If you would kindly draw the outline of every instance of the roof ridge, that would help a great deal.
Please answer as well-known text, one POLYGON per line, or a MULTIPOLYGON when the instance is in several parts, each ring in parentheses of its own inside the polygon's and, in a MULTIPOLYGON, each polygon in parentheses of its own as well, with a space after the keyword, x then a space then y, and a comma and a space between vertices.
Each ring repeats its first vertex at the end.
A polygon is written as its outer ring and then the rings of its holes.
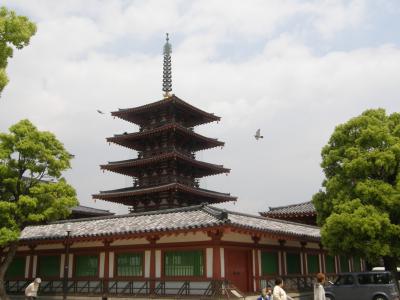
POLYGON ((217 215, 215 211, 214 212, 212 205, 211 207, 208 203, 204 203, 204 205, 202 209, 202 210, 211 215, 216 217, 217 215))
POLYGON ((83 205, 79 204, 79 205, 72 207, 72 209, 74 208, 81 207, 88 208, 96 210, 102 210, 100 211, 110 212, 110 210, 101 209, 93 207, 83 205))
POLYGON ((73 207, 84 207, 96 209, 100 210, 104 210, 106 209, 92 207, 90 206, 79 204, 73 207))
MULTIPOLYGON (((150 211, 133 213, 125 214, 122 215, 104 216, 85 218, 66 220, 60 220, 47 223, 49 224, 56 224, 75 223, 79 222, 86 221, 109 219, 114 219, 134 217, 142 216, 147 215, 156 215, 165 214, 184 211, 192 211, 200 209, 205 204, 202 204, 198 205, 194 205, 190 206, 173 208, 167 209, 150 211)), ((37 226, 48 225, 46 224, 40 224, 36 225, 29 225, 32 226, 37 226)))

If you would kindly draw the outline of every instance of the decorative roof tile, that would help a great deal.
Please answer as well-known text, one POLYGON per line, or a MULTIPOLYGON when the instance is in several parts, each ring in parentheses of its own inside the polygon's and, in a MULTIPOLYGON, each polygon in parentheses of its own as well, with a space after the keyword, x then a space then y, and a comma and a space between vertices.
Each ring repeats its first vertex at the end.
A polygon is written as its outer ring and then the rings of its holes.
POLYGON ((166 231, 183 230, 189 230, 226 225, 237 228, 251 230, 284 236, 315 240, 319 240, 320 236, 320 230, 318 227, 279 220, 261 217, 223 210, 218 208, 207 205, 189 206, 188 207, 141 213, 137 213, 118 216, 111 216, 55 222, 47 225, 29 226, 24 229, 21 234, 21 241, 34 240, 44 240, 63 239, 66 235, 66 223, 71 225, 71 238, 86 237, 94 237, 117 235, 155 233, 161 233, 166 231))

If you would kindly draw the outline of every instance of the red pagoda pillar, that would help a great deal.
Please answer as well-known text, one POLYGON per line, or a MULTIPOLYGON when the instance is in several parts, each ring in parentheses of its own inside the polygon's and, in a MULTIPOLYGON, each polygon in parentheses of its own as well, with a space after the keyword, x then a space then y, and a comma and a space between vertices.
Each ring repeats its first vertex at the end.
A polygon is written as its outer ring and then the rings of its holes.
POLYGON ((112 241, 113 240, 105 240, 103 241, 104 247, 104 254, 105 252, 104 259, 104 269, 103 288, 103 292, 106 296, 108 294, 109 290, 109 282, 110 274, 109 270, 110 268, 109 264, 110 256, 110 245, 112 241))
POLYGON ((259 250, 258 247, 260 239, 260 237, 258 236, 253 236, 252 238, 254 242, 254 247, 253 252, 254 250, 254 272, 255 288, 254 292, 256 292, 260 290, 260 277, 259 258, 258 254, 259 250))
POLYGON ((150 293, 152 296, 155 292, 156 274, 156 253, 155 255, 156 248, 156 241, 160 238, 157 236, 151 236, 153 237, 148 237, 147 239, 150 243, 150 293))
POLYGON ((207 234, 211 237, 213 246, 213 279, 218 281, 222 279, 221 272, 221 239, 223 235, 222 231, 216 230, 218 231, 211 231, 207 234))

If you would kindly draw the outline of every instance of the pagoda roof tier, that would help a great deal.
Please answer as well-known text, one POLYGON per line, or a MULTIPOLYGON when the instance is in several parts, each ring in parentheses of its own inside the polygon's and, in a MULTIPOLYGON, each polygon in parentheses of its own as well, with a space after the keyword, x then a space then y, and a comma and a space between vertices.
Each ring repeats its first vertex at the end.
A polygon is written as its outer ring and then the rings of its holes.
POLYGON ((232 196, 228 193, 221 193, 204 189, 189 186, 179 183, 171 183, 163 185, 143 188, 133 187, 104 191, 100 191, 100 193, 92 195, 93 199, 97 199, 129 205, 133 205, 137 197, 139 198, 144 195, 156 194, 158 193, 171 191, 178 192, 192 196, 197 196, 200 204, 204 202, 211 203, 220 203, 230 201, 236 201, 237 197, 232 196))
POLYGON ((151 114, 167 108, 168 106, 172 106, 178 111, 179 111, 187 116, 185 119, 185 125, 190 127, 215 121, 219 121, 220 117, 197 108, 186 102, 174 95, 168 97, 168 98, 138 107, 124 109, 120 109, 111 113, 111 115, 136 124, 139 125, 146 124, 149 119, 149 114, 151 114))
POLYGON ((197 151, 216 147, 220 146, 224 146, 225 143, 213 138, 209 138, 199 134, 177 123, 169 123, 153 129, 147 130, 141 132, 131 133, 127 133, 116 135, 113 137, 106 138, 108 142, 112 142, 117 144, 134 150, 141 151, 145 150, 145 141, 147 141, 149 137, 156 137, 160 135, 165 132, 169 132, 173 131, 182 136, 193 141, 192 151, 197 151))
POLYGON ((175 160, 182 163, 185 168, 189 166, 196 169, 196 177, 198 178, 206 176, 214 175, 222 173, 229 173, 231 169, 225 168, 221 165, 218 165, 204 162, 193 159, 175 150, 174 151, 167 153, 154 156, 149 158, 135 159, 126 160, 120 161, 110 162, 106 165, 100 165, 101 169, 119 173, 124 175, 137 177, 139 172, 143 167, 153 165, 166 161, 175 160))

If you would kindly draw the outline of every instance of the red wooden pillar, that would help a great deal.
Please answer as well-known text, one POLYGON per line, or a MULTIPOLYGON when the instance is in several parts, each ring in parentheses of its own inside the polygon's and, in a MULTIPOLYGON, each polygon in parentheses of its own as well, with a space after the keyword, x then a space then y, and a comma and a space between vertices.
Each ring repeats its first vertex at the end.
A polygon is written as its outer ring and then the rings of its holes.
POLYGON ((222 279, 221 278, 221 262, 220 247, 216 245, 214 245, 213 248, 213 279, 218 280, 222 279))
POLYGON ((109 290, 108 288, 109 286, 109 274, 110 276, 109 269, 109 257, 110 245, 112 241, 113 240, 105 240, 103 241, 105 253, 104 260, 104 268, 103 293, 107 295, 109 290))
POLYGON ((156 245, 156 241, 160 238, 157 236, 152 236, 147 238, 147 239, 150 243, 150 294, 154 294, 155 290, 156 274, 156 260, 155 255, 156 245))
POLYGON ((326 271, 325 254, 325 251, 323 250, 323 246, 320 242, 319 244, 320 252, 320 258, 321 264, 319 270, 320 268, 320 272, 324 273, 325 275, 326 271))
POLYGON ((302 269, 301 271, 303 276, 306 276, 308 272, 307 271, 307 254, 305 248, 307 244, 307 242, 302 241, 301 244, 301 255, 302 265, 302 269))
POLYGON ((254 242, 254 269, 255 278, 254 276, 255 284, 255 291, 253 292, 256 292, 260 290, 260 277, 259 258, 258 253, 259 249, 258 249, 260 238, 259 236, 252 236, 252 238, 254 242))
POLYGON ((349 270, 350 272, 354 272, 354 257, 350 257, 349 261, 348 259, 349 263, 349 270))
POLYGON ((150 288, 152 294, 155 288, 155 253, 155 249, 152 244, 152 246, 150 256, 150 288))
POLYGON ((339 258, 336 254, 334 257, 335 261, 335 273, 339 273, 341 271, 340 268, 339 258))
POLYGON ((281 264, 280 272, 280 276, 282 276, 286 275, 286 265, 285 252, 285 248, 284 248, 286 241, 284 240, 279 240, 280 250, 280 266, 281 264))
POLYGON ((34 280, 33 279, 33 266, 34 254, 34 250, 36 246, 37 245, 30 245, 29 248, 30 249, 29 254, 30 257, 29 262, 28 275, 28 279, 34 280))
POLYGON ((220 249, 221 239, 223 235, 223 232, 219 230, 215 230, 217 231, 209 231, 207 235, 211 237, 213 245, 213 279, 216 280, 220 280, 222 279, 221 274, 221 254, 220 249))

